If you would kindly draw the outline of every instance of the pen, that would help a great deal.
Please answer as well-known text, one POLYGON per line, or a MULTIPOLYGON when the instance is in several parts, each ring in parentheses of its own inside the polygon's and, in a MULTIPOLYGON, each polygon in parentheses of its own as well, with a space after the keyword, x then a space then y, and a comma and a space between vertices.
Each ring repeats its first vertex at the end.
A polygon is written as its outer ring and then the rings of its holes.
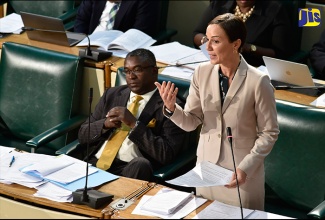
POLYGON ((15 157, 13 155, 10 163, 9 166, 10 167, 11 167, 15 160, 15 157))

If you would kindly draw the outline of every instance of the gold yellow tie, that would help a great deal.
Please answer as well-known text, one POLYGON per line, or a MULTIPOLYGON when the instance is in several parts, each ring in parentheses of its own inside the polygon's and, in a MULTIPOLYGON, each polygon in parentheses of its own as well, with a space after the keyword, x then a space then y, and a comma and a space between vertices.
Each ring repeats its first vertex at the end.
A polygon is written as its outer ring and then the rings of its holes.
MULTIPOLYGON (((122 124, 121 128, 117 129, 111 140, 108 140, 102 153, 96 164, 97 167, 101 169, 105 170, 109 169, 121 146, 123 142, 127 136, 129 132, 130 128, 128 127, 124 124, 122 124)), ((135 116, 137 114, 139 106, 139 101, 143 99, 143 97, 137 95, 129 106, 128 108, 131 113, 135 116)))

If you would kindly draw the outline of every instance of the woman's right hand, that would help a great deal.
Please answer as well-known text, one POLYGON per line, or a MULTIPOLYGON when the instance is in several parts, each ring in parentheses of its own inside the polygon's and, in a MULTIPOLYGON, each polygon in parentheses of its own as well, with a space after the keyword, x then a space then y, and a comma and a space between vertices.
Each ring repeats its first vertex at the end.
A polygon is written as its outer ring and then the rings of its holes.
POLYGON ((175 84, 168 81, 168 83, 167 84, 164 80, 161 85, 159 82, 155 82, 156 87, 158 88, 160 95, 163 101, 166 108, 173 112, 175 109, 176 97, 178 92, 178 88, 176 87, 175 89, 175 84))

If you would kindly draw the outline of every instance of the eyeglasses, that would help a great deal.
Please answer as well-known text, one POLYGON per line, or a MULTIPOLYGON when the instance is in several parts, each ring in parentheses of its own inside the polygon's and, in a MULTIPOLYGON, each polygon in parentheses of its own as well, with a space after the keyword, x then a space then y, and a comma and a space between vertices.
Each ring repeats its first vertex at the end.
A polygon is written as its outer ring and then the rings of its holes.
POLYGON ((215 41, 212 36, 212 39, 208 39, 208 38, 209 37, 205 36, 201 39, 201 44, 204 44, 210 41, 211 41, 212 44, 215 45, 219 43, 220 42, 216 39, 215 41))
POLYGON ((150 65, 150 66, 143 67, 141 66, 137 66, 133 69, 132 70, 124 67, 123 72, 124 74, 129 75, 132 73, 135 75, 139 75, 141 73, 146 69, 151 67, 155 67, 154 65, 150 65))

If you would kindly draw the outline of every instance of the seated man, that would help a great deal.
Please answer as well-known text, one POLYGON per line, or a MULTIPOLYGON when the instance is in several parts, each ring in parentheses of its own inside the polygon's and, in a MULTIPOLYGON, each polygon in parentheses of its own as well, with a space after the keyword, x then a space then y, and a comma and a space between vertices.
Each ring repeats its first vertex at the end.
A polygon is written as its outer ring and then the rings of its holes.
MULTIPOLYGON (((180 150, 186 133, 166 117, 162 114, 163 102, 154 83, 158 78, 158 70, 155 57, 151 51, 144 49, 137 49, 127 54, 124 64, 124 72, 126 76, 127 85, 118 86, 107 89, 97 105, 93 114, 90 118, 90 123, 89 162, 93 165, 116 175, 151 181, 153 177, 153 171, 158 168, 173 161, 180 150), (117 152, 112 151, 116 143, 117 152), (137 102, 135 100, 137 96, 141 96, 137 102)), ((79 131, 79 147, 76 151, 84 154, 79 156, 86 156, 85 152, 88 140, 88 119, 81 127, 79 131)), ((185 105, 179 100, 177 101, 182 105, 185 105)))
POLYGON ((157 27, 160 10, 160 1, 147 1, 139 0, 135 1, 125 0, 113 0, 109 1, 105 0, 83 0, 79 7, 74 26, 74 32, 83 33, 90 35, 95 31, 100 31, 113 29, 125 32, 132 28, 137 29, 153 37, 158 32, 157 27))

